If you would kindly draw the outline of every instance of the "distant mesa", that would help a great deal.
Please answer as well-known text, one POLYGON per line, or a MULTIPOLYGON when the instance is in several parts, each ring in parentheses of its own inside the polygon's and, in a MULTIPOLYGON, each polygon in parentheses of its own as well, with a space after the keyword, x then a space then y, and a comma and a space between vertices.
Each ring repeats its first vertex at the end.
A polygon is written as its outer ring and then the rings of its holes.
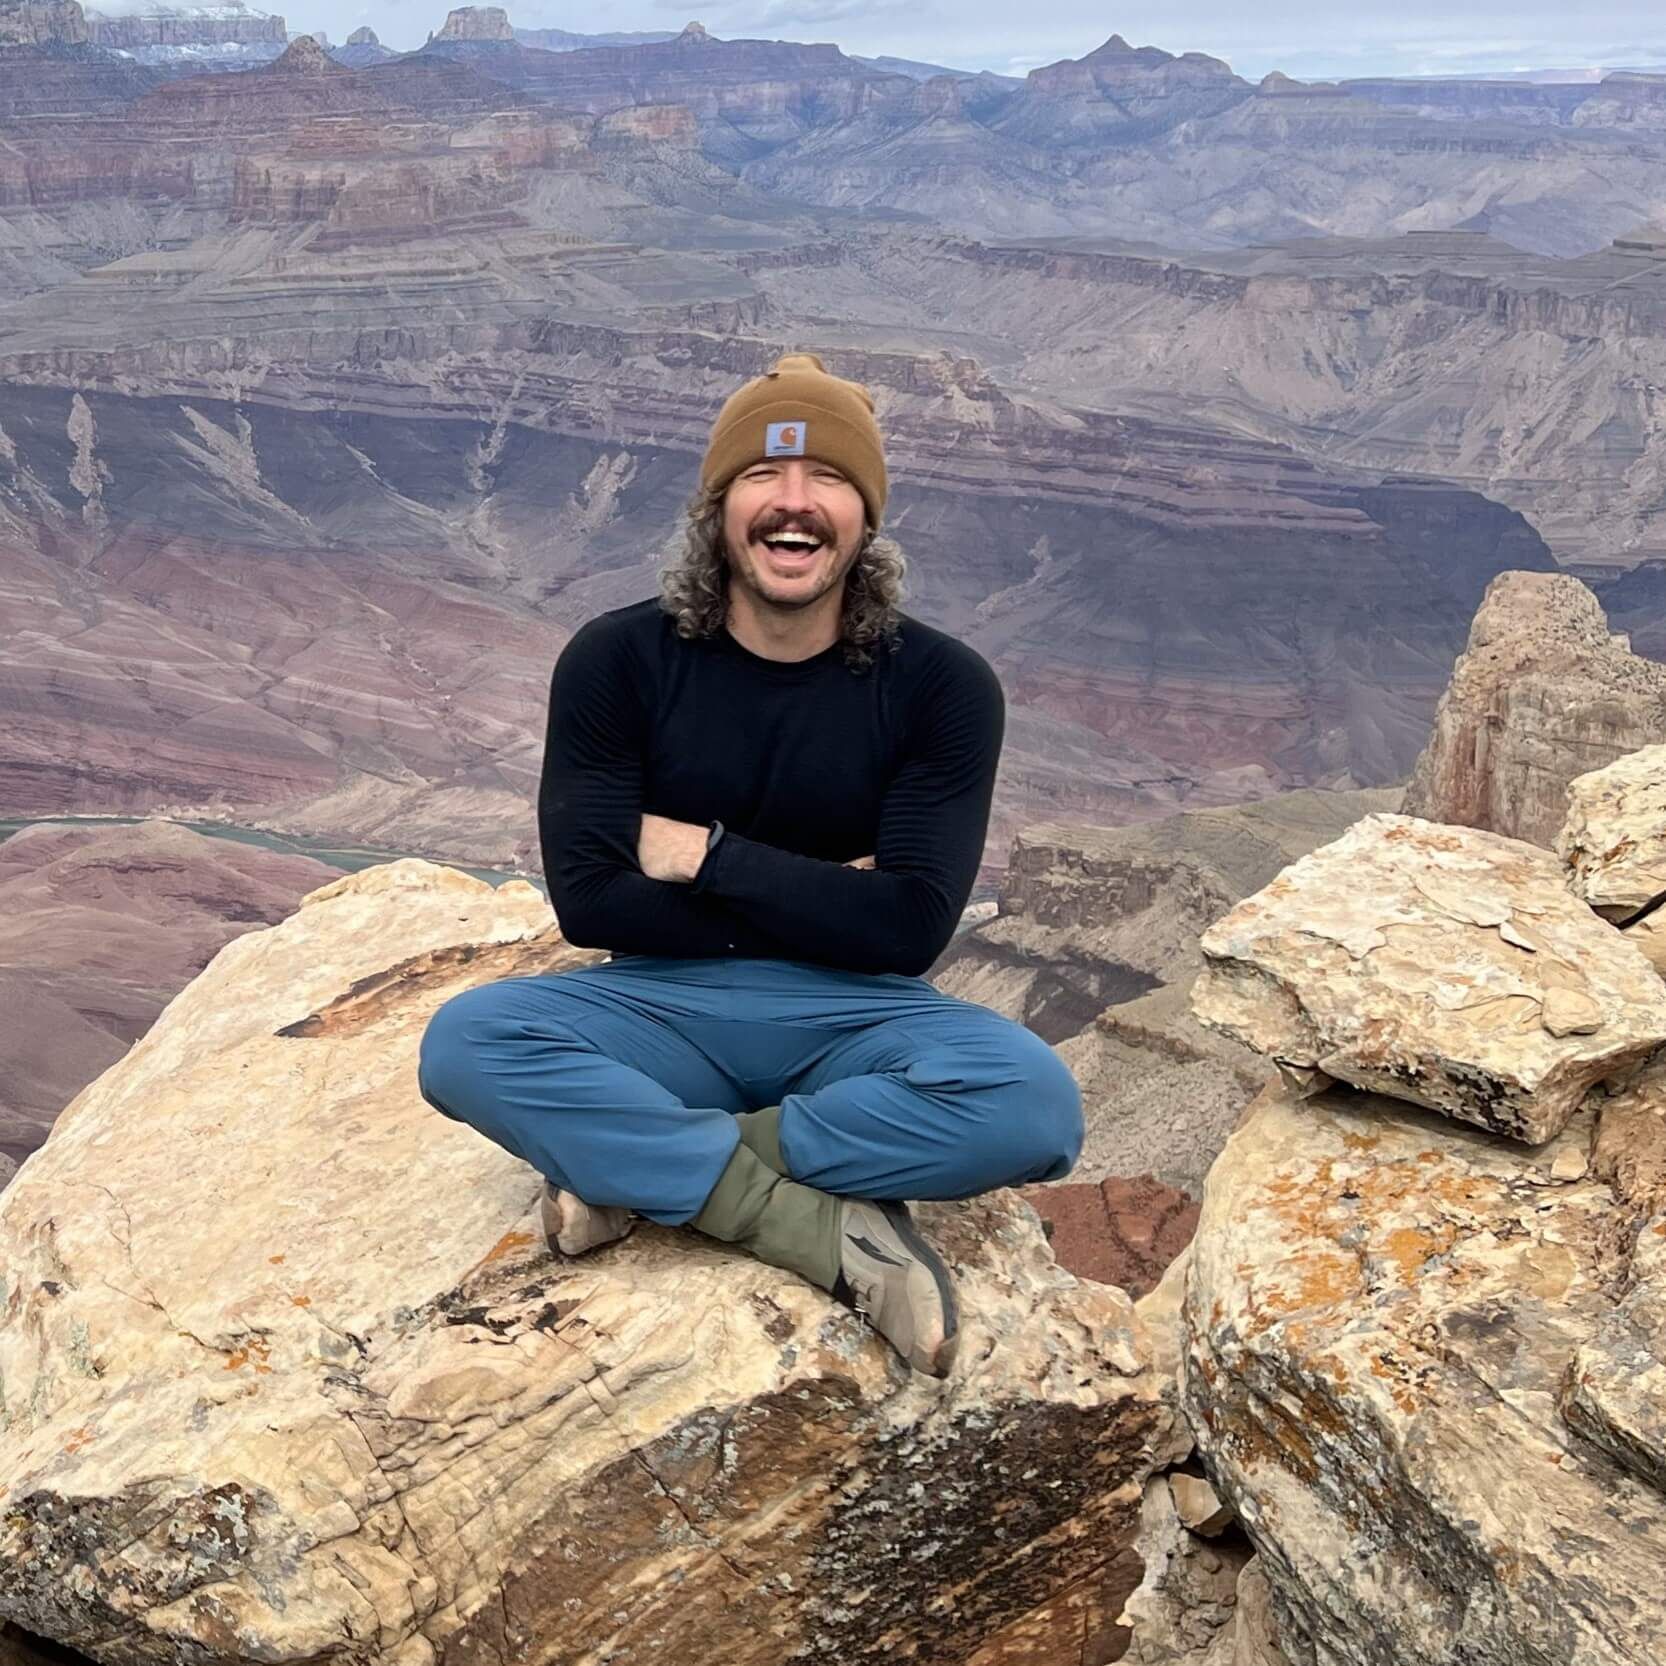
POLYGON ((353 31, 343 46, 331 51, 331 58, 342 66, 356 69, 365 68, 389 61, 399 55, 382 44, 372 27, 364 26, 353 31))
POLYGON ((274 61, 270 67, 275 72, 312 75, 332 73, 341 68, 330 57, 324 44, 314 35, 300 35, 295 38, 281 56, 274 61))
POLYGON ((515 39, 506 8, 493 6, 466 6, 453 9, 435 39, 457 41, 483 41, 513 43, 515 39))
POLYGON ((690 21, 676 38, 678 44, 708 44, 714 39, 699 21, 690 21))
POLYGON ((0 47, 62 45, 86 45, 91 41, 88 25, 78 0, 0 0, 0 47))
POLYGON ((188 65, 196 71, 245 69, 272 62, 282 54, 291 37, 283 17, 245 4, 243 0, 219 0, 211 5, 173 5, 154 3, 107 14, 88 6, 84 15, 92 44, 121 54, 142 64, 157 66, 188 65))

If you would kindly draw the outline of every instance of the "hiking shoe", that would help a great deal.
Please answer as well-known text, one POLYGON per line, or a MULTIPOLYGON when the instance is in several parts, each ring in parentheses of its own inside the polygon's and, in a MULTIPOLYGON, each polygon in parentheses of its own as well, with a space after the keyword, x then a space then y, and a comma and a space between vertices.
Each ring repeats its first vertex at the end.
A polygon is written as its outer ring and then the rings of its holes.
POLYGON ((636 1215, 624 1207, 590 1205, 570 1191, 558 1188, 546 1180, 541 1205, 542 1226, 551 1251, 566 1256, 577 1256, 627 1236, 636 1224, 636 1215))
POLYGON ((843 1198, 840 1228, 840 1278, 833 1293, 864 1316, 915 1369, 935 1378, 949 1375, 958 1342, 958 1309, 950 1273, 944 1261, 918 1231, 904 1203, 843 1198))

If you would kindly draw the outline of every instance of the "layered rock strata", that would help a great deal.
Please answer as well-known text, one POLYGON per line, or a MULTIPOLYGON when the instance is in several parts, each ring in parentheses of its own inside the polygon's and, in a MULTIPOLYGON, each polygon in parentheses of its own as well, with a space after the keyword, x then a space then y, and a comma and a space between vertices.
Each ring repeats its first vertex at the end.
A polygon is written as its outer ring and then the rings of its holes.
POLYGON ((217 0, 217 4, 175 6, 155 4, 108 15, 90 7, 87 12, 88 33, 93 44, 125 53, 143 63, 164 66, 183 65, 193 69, 243 69, 279 58, 290 42, 284 18, 243 4, 241 0, 217 0))
MULTIPOLYGON (((102 336, 65 350, 95 378, 145 377, 150 395, 59 390, 64 321, 39 304, 13 311, 19 380, 17 454, 19 525, 60 524, 49 555, 21 557, 22 607, 48 616, 41 661, 73 652, 69 680, 97 680, 97 663, 58 645, 49 575, 76 547, 75 578, 136 617, 166 663, 180 622, 207 625, 220 688, 182 694, 206 719, 145 740, 133 769, 93 775, 49 739, 15 762, 40 785, 8 799, 19 811, 58 812, 60 766, 85 810, 220 804, 219 813, 501 866, 530 827, 506 802, 526 781, 550 660, 523 682, 520 644, 558 640, 597 610, 651 595, 714 409, 764 359, 764 341, 681 330, 660 334, 500 315, 504 268, 463 254, 414 269, 371 341, 353 308, 317 305, 362 254, 350 249, 271 276, 191 280, 173 312, 140 277, 176 263, 147 257, 103 292, 102 336), (292 365, 231 398, 242 353, 210 328, 216 287, 241 318, 262 297, 261 351, 292 365), (294 582, 330 593, 319 620, 352 651, 286 659, 300 631, 280 601, 294 582), (229 730, 235 718, 245 742, 214 766, 154 760, 229 730), (431 843, 437 790, 494 807, 431 843), (328 725, 296 733, 316 679, 332 689, 328 725), (482 663, 469 633, 484 614, 507 651, 482 663), (53 428, 74 424, 77 464, 68 480, 53 428), (143 293, 151 347, 124 347, 143 293), (443 322, 463 299, 486 312, 480 324, 443 322), (393 612, 396 631, 350 618, 364 608, 393 612), (242 763, 274 754, 267 792, 242 763), (209 621, 224 605, 248 636, 209 621)), ((1399 778, 1414 758, 1470 605, 1471 580, 1433 562, 1427 540, 1444 488, 1361 488, 1302 467, 1277 449, 1060 412, 1012 399, 965 362, 853 351, 829 362, 878 388, 892 447, 896 500, 920 582, 911 610, 965 637, 996 663, 1014 707, 989 861, 1040 807, 1121 822, 1196 801, 1227 803, 1296 781, 1340 786, 1399 778), (1308 603, 1297 625, 1279 598, 1299 583, 1308 603), (1119 598, 1114 610, 1082 606, 1100 592, 1119 598)), ((1549 558, 1514 515, 1478 504, 1469 558, 1486 568, 1549 558)), ((618 281, 618 257, 577 250, 573 281, 618 281)), ((250 207, 308 200, 251 178, 250 207)), ((149 729, 142 699, 122 726, 149 729)), ((31 731, 58 720, 33 704, 31 731)), ((367 197, 345 189, 332 216, 367 197)))
POLYGON ((335 1656, 412 1666, 417 1662, 724 1659, 751 1666, 793 1659, 958 1663, 1001 1641, 1031 1610, 1095 1581, 1130 1532, 1146 1475, 1175 1448, 1173 1427, 1126 1296, 1060 1272, 1028 1211, 1008 1194, 920 1211, 956 1271, 965 1310, 962 1363, 948 1383, 922 1388, 863 1322, 805 1283, 685 1233, 641 1226, 625 1244, 578 1262, 552 1262, 536 1227, 540 1178, 523 1162, 422 1103, 413 1077, 417 1039, 437 1002, 480 979, 578 966, 537 894, 405 860, 314 891, 285 923, 230 943, 120 1064, 81 1094, 0 1201, 0 1254, 13 1296, 0 1321, 7 1414, 0 1432, 0 1616, 99 1658, 222 1663, 335 1656))
POLYGON ((1536 846, 1479 831, 1381 813, 1364 817, 1337 840, 1304 857, 1210 928, 1200 942, 1207 966, 1191 992, 1196 1017, 1275 1060, 1303 1091, 1337 1080, 1391 1094, 1528 1143, 1540 1143, 1564 1128, 1593 1086, 1626 1081, 1666 1038, 1666 986, 1642 954, 1566 889, 1560 863, 1536 846))
POLYGON ((1666 742, 1666 667, 1631 653, 1627 639, 1610 633, 1601 607, 1587 587, 1565 574, 1504 573, 1491 583, 1435 715, 1434 729, 1412 772, 1404 800, 1405 813, 1440 822, 1462 823, 1550 847, 1565 820, 1569 782, 1643 746, 1666 742))

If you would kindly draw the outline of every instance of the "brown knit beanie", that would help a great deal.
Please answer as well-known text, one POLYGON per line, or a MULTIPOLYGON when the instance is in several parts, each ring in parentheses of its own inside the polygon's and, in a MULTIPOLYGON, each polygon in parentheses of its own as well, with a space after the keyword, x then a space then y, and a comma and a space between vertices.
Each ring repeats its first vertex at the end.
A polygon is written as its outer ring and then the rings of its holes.
POLYGON ((701 471, 702 487, 720 491, 743 469, 764 458, 799 456, 826 462, 841 470, 863 495, 870 524, 879 525, 888 492, 887 472, 872 398, 863 386, 829 375, 818 356, 806 353, 781 356, 772 370, 744 385, 724 404, 714 426, 701 471))

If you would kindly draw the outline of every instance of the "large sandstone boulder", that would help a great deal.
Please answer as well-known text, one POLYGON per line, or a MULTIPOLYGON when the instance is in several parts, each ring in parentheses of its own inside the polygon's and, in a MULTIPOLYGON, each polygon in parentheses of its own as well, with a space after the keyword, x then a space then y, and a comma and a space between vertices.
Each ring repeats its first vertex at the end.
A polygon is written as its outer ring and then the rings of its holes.
POLYGON ((1658 1198, 1645 1183, 1666 1171, 1666 1080, 1651 1066, 1623 1097, 1598 1108, 1597 1169, 1587 1173, 1594 1114, 1587 1110, 1537 1153, 1385 1098, 1336 1087, 1306 1101, 1289 1088, 1268 1089, 1211 1171, 1187 1282, 1185 1403, 1208 1468, 1257 1545, 1289 1661, 1335 1666, 1634 1666, 1657 1660, 1666 1628, 1666 1396, 1660 1318, 1666 1283, 1658 1198))
POLYGON ((1591 591, 1570 575, 1511 571, 1494 578, 1472 623, 1470 637, 1438 706, 1433 732, 1414 768, 1402 807, 1405 813, 1435 821, 1484 828, 1550 847, 1564 820, 1568 782, 1648 744, 1666 742, 1666 666, 1632 654, 1627 637, 1609 633, 1605 614, 1591 591))
POLYGON ((689 1233, 644 1226, 623 1244, 580 1261, 552 1260, 536 1228, 539 1179, 525 1164, 419 1099, 416 1042, 433 1007, 462 986, 592 961, 563 944, 541 896, 518 881, 494 890, 455 871, 405 860, 315 890, 288 920, 230 942, 123 1060, 81 1093, 0 1199, 0 1618, 104 1661, 442 1666, 893 1661, 1045 1660, 1017 1645, 1031 1610, 1094 1588, 1130 1530, 1149 1471, 1176 1454, 1172 1421, 1123 1292, 1078 1282, 1053 1264, 1032 1213, 1008 1193, 920 1212, 957 1270, 966 1317, 960 1367, 945 1385, 913 1377, 861 1321, 807 1284, 689 1233))
POLYGON ((1195 1194, 1228 1132, 1272 1071, 1263 1061, 1198 1024, 1187 1008, 1188 991, 1203 962, 1197 939, 1211 922, 1298 857, 1333 839, 1362 815, 1399 808, 1400 788, 1340 792, 1305 790, 1113 828, 1052 824, 1025 827, 1014 839, 996 916, 959 935, 930 974, 937 986, 1023 1021, 1056 1046, 1082 1088, 1087 1135, 1075 1178, 1087 1182, 1149 1174, 1159 1183, 1195 1194))
POLYGON ((1209 965, 1192 992, 1199 1019, 1251 1045, 1314 1087, 1328 1077, 1404 1098, 1528 1142, 1542 1142, 1563 1127, 1596 1083, 1621 1080, 1666 1040, 1666 986, 1641 953, 1568 891, 1557 859, 1534 845, 1469 828, 1442 826, 1407 816, 1376 814, 1362 819, 1339 839, 1302 859, 1211 927, 1200 943, 1209 965))

